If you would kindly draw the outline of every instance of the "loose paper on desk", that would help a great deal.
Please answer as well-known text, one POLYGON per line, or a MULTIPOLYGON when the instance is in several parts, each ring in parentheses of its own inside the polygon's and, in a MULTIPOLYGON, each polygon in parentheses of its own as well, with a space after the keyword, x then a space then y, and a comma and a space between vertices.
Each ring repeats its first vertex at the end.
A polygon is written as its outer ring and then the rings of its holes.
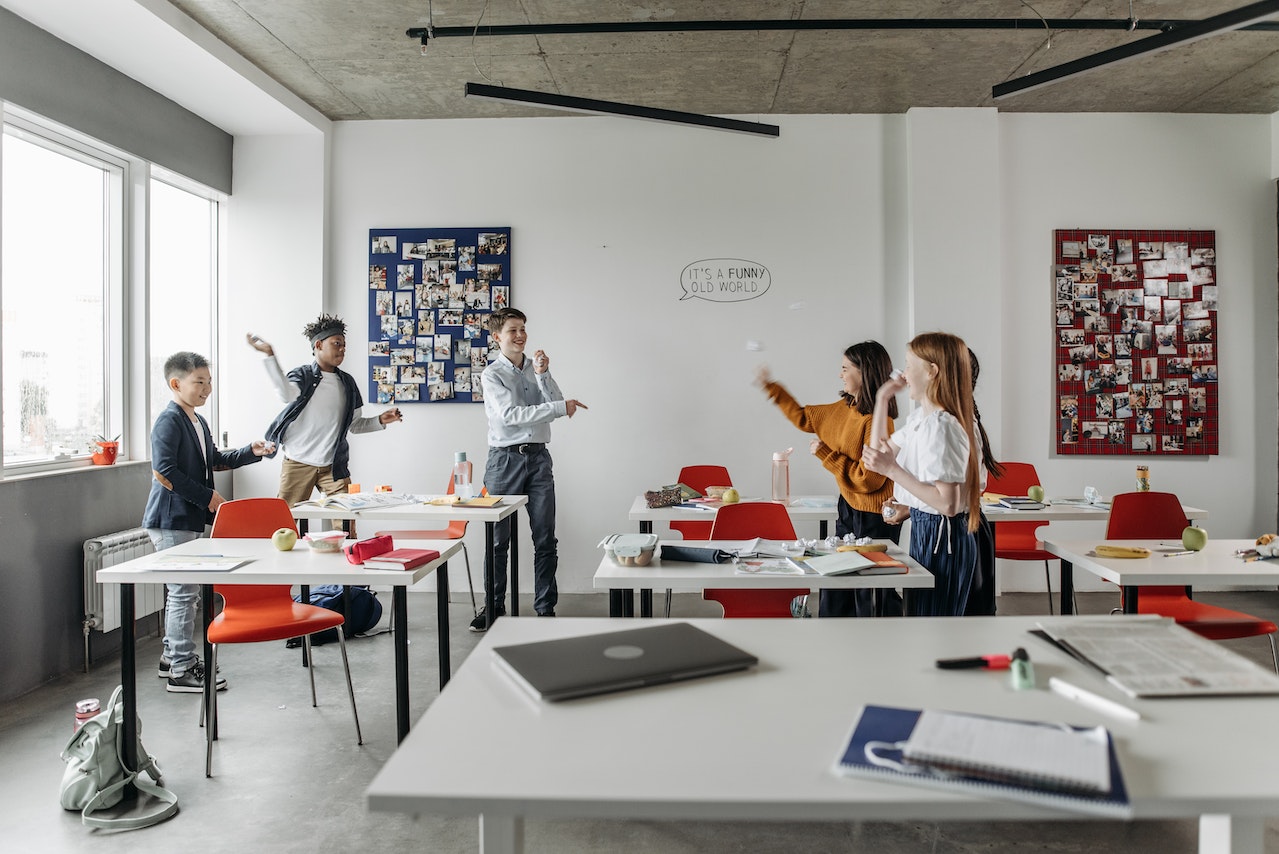
POLYGON ((250 562, 250 558, 218 555, 158 555, 146 564, 145 569, 152 571, 230 571, 246 563, 250 562))
POLYGON ((349 511, 355 511, 397 506, 415 503, 419 500, 412 495, 389 493, 356 493, 331 495, 302 502, 294 506, 301 507, 314 506, 327 509, 339 509, 349 511))
POLYGON ((1038 625, 1051 639, 1104 673, 1108 681, 1132 697, 1160 697, 1259 694, 1279 694, 1279 676, 1220 645, 1179 626, 1171 619, 1110 616, 1094 620, 1075 616, 1065 620, 1044 620, 1038 625))

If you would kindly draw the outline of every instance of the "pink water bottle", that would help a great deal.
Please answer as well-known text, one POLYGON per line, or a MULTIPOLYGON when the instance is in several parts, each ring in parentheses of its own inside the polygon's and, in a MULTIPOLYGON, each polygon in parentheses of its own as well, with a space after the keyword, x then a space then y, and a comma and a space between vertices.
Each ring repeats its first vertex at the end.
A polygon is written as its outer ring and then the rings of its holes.
POLYGON ((467 460, 466 452, 456 452, 452 475, 454 494, 462 500, 468 500, 474 497, 472 475, 472 463, 467 460))
POLYGON ((75 707, 75 719, 73 727, 73 732, 77 731, 82 727, 84 723, 100 713, 100 700, 97 698, 86 698, 76 702, 75 707))
POLYGON ((771 496, 773 500, 789 505, 790 492, 789 481, 789 456, 793 449, 789 448, 783 452, 774 452, 772 460, 772 479, 771 496))

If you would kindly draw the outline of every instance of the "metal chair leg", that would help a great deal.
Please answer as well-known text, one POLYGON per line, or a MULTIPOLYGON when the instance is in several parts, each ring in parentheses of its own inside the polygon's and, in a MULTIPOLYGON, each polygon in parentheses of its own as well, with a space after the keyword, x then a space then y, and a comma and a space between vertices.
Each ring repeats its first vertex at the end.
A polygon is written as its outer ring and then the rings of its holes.
POLYGON ((341 655, 343 660, 344 668, 350 701, 354 720, 357 732, 357 745, 363 745, 362 735, 350 671, 344 635, 340 626, 338 632, 341 655))
POLYGON ((1274 633, 1268 634, 1268 637, 1270 642, 1272 654, 1272 659, 1277 673, 1279 673, 1279 651, 1276 650, 1276 642, 1274 633))
POLYGON ((665 617, 669 618, 671 614, 672 600, 673 591, 668 588, 665 592, 665 617))
POLYGON ((212 673, 214 681, 212 696, 212 703, 213 707, 210 720, 205 723, 205 707, 202 694, 201 711, 201 723, 206 727, 206 779, 212 776, 211 769, 213 745, 216 718, 217 714, 217 699, 216 681, 217 665, 216 661, 217 649, 215 644, 212 648, 212 659, 210 663, 211 669, 206 672, 206 679, 210 678, 209 674, 212 673))
MULTIPOLYGON (((312 646, 309 634, 303 637, 306 659, 308 663, 308 671, 310 678, 310 683, 313 708, 318 706, 316 692, 314 674, 315 664, 312 654, 312 646)), ((336 629, 341 639, 343 627, 339 626, 336 629)))
POLYGON ((464 558, 464 563, 468 579, 468 585, 473 608, 473 616, 478 615, 479 611, 477 603, 474 584, 469 561, 469 555, 465 541, 461 546, 464 558))

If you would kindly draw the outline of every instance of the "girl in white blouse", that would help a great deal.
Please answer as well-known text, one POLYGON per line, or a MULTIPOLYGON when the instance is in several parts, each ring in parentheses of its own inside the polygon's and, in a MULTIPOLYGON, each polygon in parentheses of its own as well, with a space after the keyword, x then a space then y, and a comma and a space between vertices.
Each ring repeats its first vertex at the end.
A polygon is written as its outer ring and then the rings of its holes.
POLYGON ((980 447, 973 430, 974 410, 969 352, 963 340, 951 334, 937 332, 921 334, 910 342, 903 374, 882 385, 878 391, 870 439, 863 453, 863 465, 895 482, 894 500, 911 509, 910 555, 936 577, 934 589, 909 592, 906 609, 908 616, 959 616, 965 612, 977 561, 976 532, 980 524, 980 447), (888 438, 887 405, 906 386, 917 405, 903 425, 888 438))

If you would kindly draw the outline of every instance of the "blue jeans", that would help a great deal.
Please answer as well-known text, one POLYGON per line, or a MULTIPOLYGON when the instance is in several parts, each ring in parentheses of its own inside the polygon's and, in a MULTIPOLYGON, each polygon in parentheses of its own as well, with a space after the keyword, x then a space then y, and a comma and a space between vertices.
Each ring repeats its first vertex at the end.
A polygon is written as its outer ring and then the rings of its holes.
MULTIPOLYGON (((170 677, 180 677, 199 660, 194 637, 195 623, 200 604, 200 586, 193 584, 180 584, 168 583, 167 589, 165 627, 165 635, 163 641, 163 656, 170 660, 170 677)), ((145 529, 156 551, 161 551, 201 537, 203 532, 163 529, 145 529)))
MULTIPOLYGON (((529 500, 526 506, 534 548, 534 609, 539 614, 553 614, 558 598, 556 578, 558 559, 555 531, 556 500, 551 457, 544 445, 522 454, 511 448, 490 447, 484 477, 484 486, 494 495, 527 495, 529 500)), ((509 517, 495 525, 494 601, 500 613, 504 608, 508 582, 507 567, 510 539, 509 517)))

